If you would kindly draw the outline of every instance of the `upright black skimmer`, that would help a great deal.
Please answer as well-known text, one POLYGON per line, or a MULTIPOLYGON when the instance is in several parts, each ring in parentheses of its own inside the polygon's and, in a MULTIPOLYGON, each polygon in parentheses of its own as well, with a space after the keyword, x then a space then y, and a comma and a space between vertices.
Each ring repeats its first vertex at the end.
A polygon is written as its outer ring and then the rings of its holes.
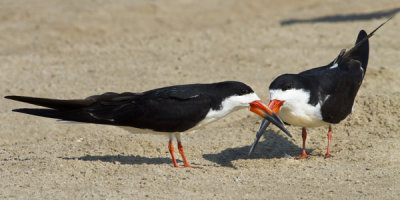
POLYGON ((16 109, 12 111, 68 121, 111 125, 118 126, 125 128, 135 133, 140 133, 145 129, 154 133, 159 132, 169 134, 169 150, 175 167, 178 167, 173 151, 174 151, 172 142, 174 135, 178 143, 178 148, 184 162, 184 167, 192 167, 187 161, 184 154, 180 136, 180 133, 196 128, 219 119, 232 112, 240 108, 250 107, 251 111, 267 119, 291 136, 277 116, 266 106, 249 86, 241 82, 227 81, 218 83, 202 84, 178 85, 156 89, 140 93, 132 93, 128 92, 119 94, 115 93, 105 93, 101 95, 90 96, 84 99, 70 100, 63 100, 31 97, 19 96, 6 96, 5 98, 28 103, 45 107, 45 109, 29 108, 16 109))
MULTIPOLYGON (((331 157, 330 146, 332 135, 332 131, 331 124, 337 124, 348 116, 352 111, 355 98, 363 80, 367 68, 369 53, 369 43, 368 39, 382 26, 391 19, 391 17, 368 35, 363 29, 359 33, 354 47, 347 51, 344 48, 337 57, 332 62, 325 66, 319 67, 304 71, 298 74, 284 74, 277 77, 269 86, 270 98, 269 108, 281 118, 285 123, 296 126, 302 127, 302 136, 303 140, 302 155, 296 158, 307 158, 308 156, 305 150, 305 144, 307 135, 306 128, 312 127, 329 126, 328 137, 328 144, 325 158, 331 157)), ((263 119, 253 144, 250 149, 249 155, 252 153, 265 129, 269 124, 268 120, 263 119)))

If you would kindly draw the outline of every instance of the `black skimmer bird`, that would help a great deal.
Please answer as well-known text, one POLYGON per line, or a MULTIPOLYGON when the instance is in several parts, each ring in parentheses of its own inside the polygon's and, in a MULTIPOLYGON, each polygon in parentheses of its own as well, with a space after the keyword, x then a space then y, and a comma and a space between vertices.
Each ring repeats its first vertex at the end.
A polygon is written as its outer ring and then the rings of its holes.
MULTIPOLYGON (((369 53, 369 43, 368 39, 382 26, 391 19, 391 17, 368 35, 363 29, 359 33, 355 45, 347 52, 344 48, 337 57, 332 62, 325 66, 315 68, 301 72, 297 74, 284 74, 277 77, 269 86, 270 98, 269 108, 281 118, 285 123, 296 126, 302 127, 302 136, 303 140, 302 155, 296 158, 306 158, 308 156, 305 150, 305 145, 307 134, 306 128, 325 126, 329 126, 328 135, 328 144, 325 158, 331 157, 330 146, 332 135, 332 129, 331 124, 337 124, 348 116, 352 111, 355 98, 358 91, 364 78, 367 68, 369 53)), ((265 129, 269 124, 269 120, 263 119, 256 135, 256 139, 250 149, 249 155, 252 153, 265 129)))
POLYGON ((179 85, 161 88, 139 93, 132 93, 128 92, 119 94, 115 93, 105 93, 101 95, 90 96, 84 99, 70 100, 65 100, 42 98, 19 96, 6 96, 5 98, 28 103, 45 107, 44 109, 36 108, 26 108, 16 109, 12 111, 44 117, 53 118, 66 121, 101 124, 119 126, 127 129, 136 133, 146 132, 163 133, 169 134, 169 148, 174 166, 178 167, 174 154, 174 150, 172 140, 175 135, 178 145, 178 149, 184 162, 184 167, 192 167, 187 161, 184 154, 180 136, 180 133, 196 128, 221 118, 235 110, 242 108, 250 107, 251 111, 267 119, 277 126, 290 136, 290 134, 285 128, 281 120, 266 106, 249 86, 241 82, 227 81, 218 83, 204 84, 199 84, 179 85))

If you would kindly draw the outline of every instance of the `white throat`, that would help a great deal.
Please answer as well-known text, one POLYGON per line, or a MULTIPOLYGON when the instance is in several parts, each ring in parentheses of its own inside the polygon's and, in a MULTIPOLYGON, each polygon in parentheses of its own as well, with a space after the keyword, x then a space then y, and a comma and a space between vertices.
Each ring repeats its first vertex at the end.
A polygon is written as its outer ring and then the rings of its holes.
POLYGON ((310 99, 310 92, 305 90, 299 89, 294 89, 284 90, 277 89, 275 90, 270 90, 270 96, 271 100, 275 99, 277 100, 281 100, 285 101, 281 107, 280 111, 278 115, 282 120, 290 124, 295 126, 308 127, 316 127, 330 124, 322 120, 321 109, 322 102, 320 102, 314 106, 308 103, 310 99))

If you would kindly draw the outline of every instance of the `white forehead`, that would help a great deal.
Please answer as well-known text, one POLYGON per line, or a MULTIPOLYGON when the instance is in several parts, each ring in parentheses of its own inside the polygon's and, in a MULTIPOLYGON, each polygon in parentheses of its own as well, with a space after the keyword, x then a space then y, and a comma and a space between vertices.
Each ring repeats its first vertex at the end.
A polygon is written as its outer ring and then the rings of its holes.
POLYGON ((310 93, 309 92, 302 89, 296 89, 292 88, 284 91, 280 89, 276 89, 270 90, 270 99, 285 100, 289 100, 293 99, 304 100, 308 101, 310 97, 310 93))

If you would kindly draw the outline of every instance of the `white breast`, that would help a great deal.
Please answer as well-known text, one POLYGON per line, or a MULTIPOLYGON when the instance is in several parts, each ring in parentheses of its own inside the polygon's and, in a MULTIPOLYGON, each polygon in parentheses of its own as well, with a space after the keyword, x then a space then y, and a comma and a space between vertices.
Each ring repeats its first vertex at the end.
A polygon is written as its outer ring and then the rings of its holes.
POLYGON ((321 109, 322 102, 320 102, 314 106, 308 103, 311 94, 307 91, 298 89, 290 89, 285 91, 279 90, 270 90, 270 94, 271 100, 275 99, 280 100, 284 100, 285 102, 281 107, 280 111, 278 115, 285 122, 295 126, 306 127, 316 127, 330 124, 322 120, 321 109))

